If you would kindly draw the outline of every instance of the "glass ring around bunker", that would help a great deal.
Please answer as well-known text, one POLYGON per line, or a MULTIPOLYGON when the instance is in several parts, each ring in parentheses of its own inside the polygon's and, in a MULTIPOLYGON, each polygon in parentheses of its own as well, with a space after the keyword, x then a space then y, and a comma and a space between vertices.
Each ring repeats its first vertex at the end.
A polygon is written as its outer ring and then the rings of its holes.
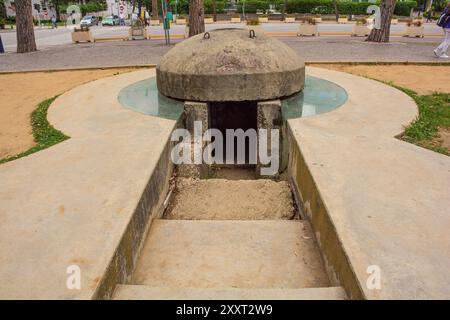
MULTIPOLYGON (((337 108, 342 105, 347 101, 347 92, 340 86, 330 81, 307 75, 305 79, 305 86, 303 91, 286 98, 282 99, 282 111, 283 119, 290 119, 310 116, 327 112, 337 108)), ((184 102, 166 97, 158 92, 155 77, 139 81, 124 88, 119 92, 118 99, 122 106, 137 112, 168 119, 177 120, 183 112, 184 106, 184 102)))

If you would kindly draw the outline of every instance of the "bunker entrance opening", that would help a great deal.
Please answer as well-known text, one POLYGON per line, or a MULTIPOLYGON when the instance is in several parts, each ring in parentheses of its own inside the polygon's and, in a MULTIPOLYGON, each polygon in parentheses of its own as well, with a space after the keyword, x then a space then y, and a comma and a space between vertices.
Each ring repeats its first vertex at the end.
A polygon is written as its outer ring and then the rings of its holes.
MULTIPOLYGON (((226 149, 227 141, 226 129, 230 129, 234 130, 241 129, 245 132, 249 129, 257 130, 257 101, 226 101, 224 102, 212 102, 208 103, 209 113, 209 128, 218 129, 222 134, 224 140, 223 143, 224 147, 223 154, 225 160, 227 157, 227 153, 226 149)), ((245 140, 245 165, 253 164, 250 157, 250 150, 257 150, 257 141, 252 141, 247 137, 245 140), (255 145, 250 146, 250 143, 254 143, 255 145)), ((234 163, 237 163, 238 147, 238 142, 236 137, 233 137, 234 140, 234 163)), ((228 143, 232 143, 233 141, 228 141, 228 143)))

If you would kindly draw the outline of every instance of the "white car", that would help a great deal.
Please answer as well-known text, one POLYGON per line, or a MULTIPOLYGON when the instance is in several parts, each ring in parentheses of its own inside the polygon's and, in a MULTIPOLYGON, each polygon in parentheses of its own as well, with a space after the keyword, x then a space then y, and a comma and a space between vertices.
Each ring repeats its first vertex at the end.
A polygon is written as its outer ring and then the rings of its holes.
POLYGON ((84 16, 80 22, 80 25, 83 26, 89 26, 98 25, 98 18, 94 16, 84 16))

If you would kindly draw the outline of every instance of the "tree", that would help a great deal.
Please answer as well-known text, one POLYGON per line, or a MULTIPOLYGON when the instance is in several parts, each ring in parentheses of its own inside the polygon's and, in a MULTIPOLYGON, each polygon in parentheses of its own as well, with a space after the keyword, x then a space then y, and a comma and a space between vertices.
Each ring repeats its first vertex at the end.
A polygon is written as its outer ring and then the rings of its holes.
POLYGON ((377 42, 389 42, 389 38, 390 32, 391 21, 394 11, 396 3, 396 0, 381 0, 380 7, 380 29, 373 28, 366 41, 377 42))
POLYGON ((17 48, 17 52, 20 53, 35 51, 37 50, 36 45, 34 32, 34 28, 32 12, 32 0, 15 0, 16 10, 17 48))
POLYGON ((0 19, 6 19, 6 8, 4 2, 5 1, 0 1, 0 19))
POLYGON ((217 20, 217 5, 216 0, 212 0, 212 4, 213 16, 213 21, 216 22, 217 20))
POLYGON ((283 22, 285 19, 287 4, 287 0, 284 0, 281 19, 283 22))
POLYGON ((151 18, 155 19, 158 18, 158 0, 152 0, 152 9, 151 18))
POLYGON ((337 4, 337 0, 333 0, 333 4, 335 13, 335 17, 336 21, 337 22, 339 18, 339 13, 337 4))
POLYGON ((196 35, 205 31, 204 16, 204 11, 203 0, 190 0, 189 11, 189 37, 191 37, 196 35))
POLYGON ((51 0, 50 2, 52 3, 56 12, 56 18, 59 22, 60 20, 60 7, 63 6, 68 6, 70 1, 68 0, 51 0))

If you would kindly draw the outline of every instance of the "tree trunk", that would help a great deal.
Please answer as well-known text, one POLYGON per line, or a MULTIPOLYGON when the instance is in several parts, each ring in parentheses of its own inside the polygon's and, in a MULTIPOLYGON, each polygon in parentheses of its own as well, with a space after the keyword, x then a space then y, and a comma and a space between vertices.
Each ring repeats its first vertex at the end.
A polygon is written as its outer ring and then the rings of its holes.
POLYGON ((285 20, 286 10, 287 4, 287 0, 284 0, 284 2, 283 7, 281 20, 283 21, 285 20))
POLYGON ((339 18, 339 13, 337 4, 337 0, 333 0, 333 5, 335 13, 335 18, 337 23, 339 18))
POLYGON ((151 18, 155 18, 154 19, 158 18, 158 1, 156 0, 152 0, 152 11, 151 18))
POLYGON ((204 18, 204 13, 203 0, 190 0, 189 11, 189 37, 191 37, 196 35, 205 31, 204 18))
POLYGON ((15 0, 16 10, 16 23, 17 33, 16 31, 17 39, 17 52, 20 53, 35 51, 37 50, 35 40, 33 20, 32 13, 32 0, 15 0))
POLYGON ((212 3, 213 9, 212 7, 213 11, 213 21, 216 22, 217 20, 217 11, 216 0, 213 0, 212 3))
POLYGON ((391 21, 396 4, 396 0, 381 0, 380 9, 381 20, 380 21, 380 29, 373 28, 366 41, 377 42, 389 42, 390 29, 391 25, 391 21))
POLYGON ((4 2, 5 1, 0 1, 0 20, 1 18, 5 19, 6 17, 6 8, 4 2))
POLYGON ((430 10, 431 10, 433 2, 433 0, 428 0, 426 1, 425 12, 426 12, 430 10))
POLYGON ((56 14, 56 17, 57 21, 60 21, 60 16, 59 3, 58 1, 54 1, 54 6, 56 14))

